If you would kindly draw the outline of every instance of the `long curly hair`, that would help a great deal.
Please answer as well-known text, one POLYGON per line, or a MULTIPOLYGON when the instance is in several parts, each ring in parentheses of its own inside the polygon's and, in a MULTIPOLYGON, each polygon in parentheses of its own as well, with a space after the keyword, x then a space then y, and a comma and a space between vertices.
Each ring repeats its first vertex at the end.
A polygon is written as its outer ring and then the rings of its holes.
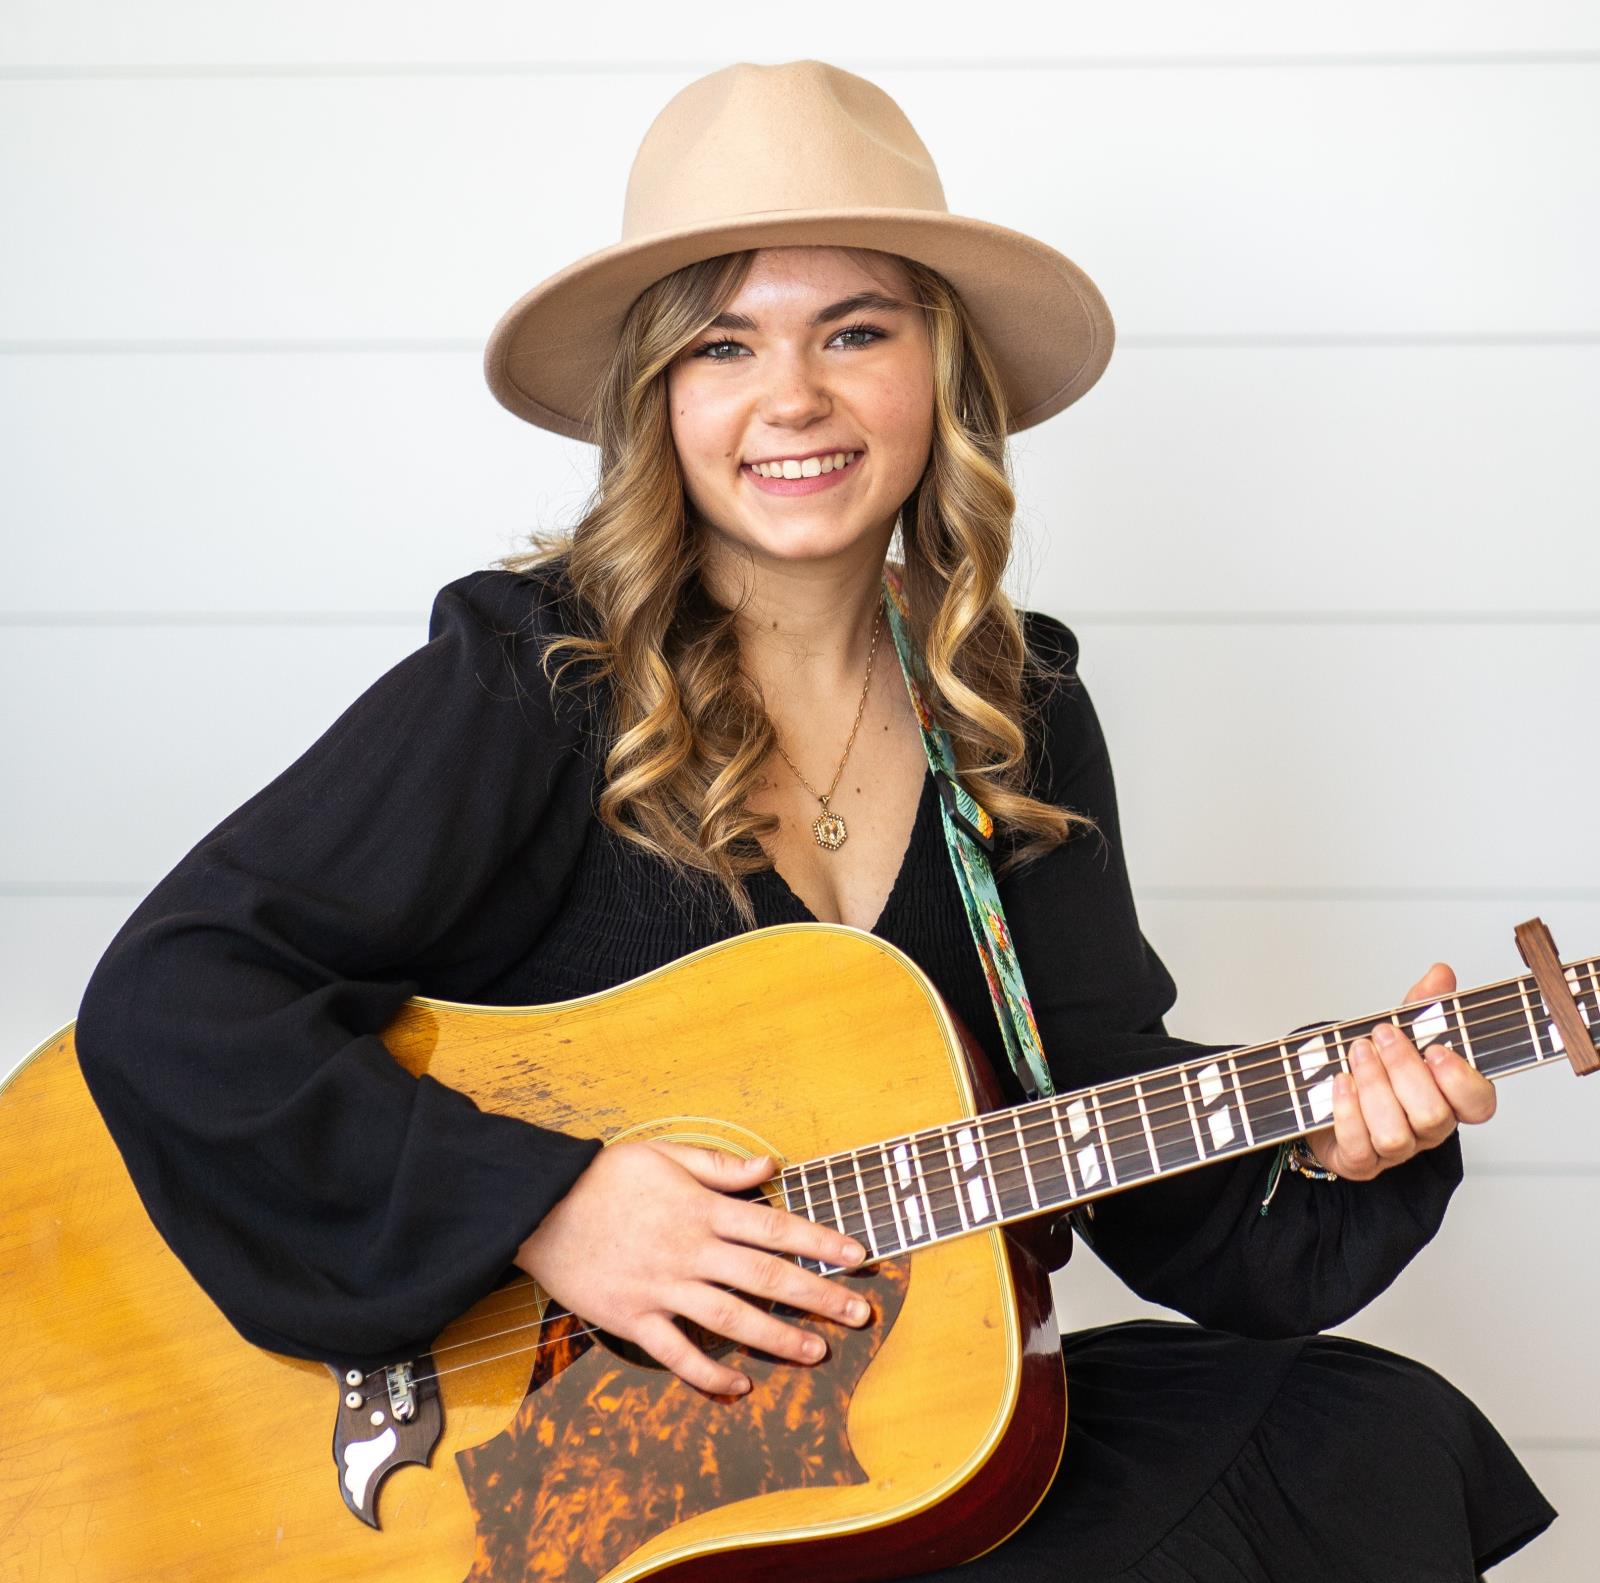
MULTIPOLYGON (((756 255, 748 249, 690 264, 650 285, 631 305, 590 413, 600 454, 599 479, 575 526, 527 534, 532 548, 494 563, 514 572, 555 569, 587 609, 586 631, 561 634, 545 644, 541 668, 554 687, 575 663, 585 683, 610 681, 599 818, 620 836, 663 859, 680 878, 719 880, 746 928, 756 921, 742 875, 771 866, 761 839, 777 834, 779 819, 746 807, 778 738, 755 684, 742 668, 734 611, 714 599, 700 577, 704 540, 692 520, 671 430, 665 378, 674 360, 736 296, 756 255), (561 650, 571 653, 551 677, 550 661, 561 650)), ((1043 698, 1025 684, 1025 668, 1053 684, 1061 678, 1026 642, 1020 615, 1000 586, 1011 556, 1015 502, 1006 447, 1008 413, 996 369, 958 293, 942 275, 917 261, 871 249, 841 248, 869 271, 892 259, 904 269, 929 331, 933 362, 934 420, 930 460, 898 519, 911 640, 925 657, 930 712, 948 731, 962 783, 995 819, 1000 877, 1043 854, 1095 820, 1031 796, 1030 748, 1043 698)))

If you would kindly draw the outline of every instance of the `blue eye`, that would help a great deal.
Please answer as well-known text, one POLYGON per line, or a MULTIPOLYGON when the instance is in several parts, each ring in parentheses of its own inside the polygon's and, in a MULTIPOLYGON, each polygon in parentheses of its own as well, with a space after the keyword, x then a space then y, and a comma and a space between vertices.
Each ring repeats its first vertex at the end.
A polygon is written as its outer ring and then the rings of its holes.
MULTIPOLYGON (((855 324, 837 331, 831 339, 836 340, 844 336, 863 335, 874 339, 857 343, 851 350, 864 350, 877 340, 886 339, 887 333, 878 328, 867 324, 855 324)), ((711 361, 733 361, 737 358, 712 355, 724 347, 743 348, 743 343, 729 339, 722 339, 702 343, 691 355, 711 361)))

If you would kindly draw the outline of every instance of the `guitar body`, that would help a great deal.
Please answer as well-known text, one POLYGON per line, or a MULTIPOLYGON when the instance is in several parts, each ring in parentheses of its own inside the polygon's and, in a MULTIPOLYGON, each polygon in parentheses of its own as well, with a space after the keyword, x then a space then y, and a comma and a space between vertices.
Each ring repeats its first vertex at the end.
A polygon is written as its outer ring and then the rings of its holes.
MULTIPOLYGON (((1042 1499, 1059 1463, 1066 1423, 1065 1385, 1047 1275, 1018 1237, 992 1228, 882 1261, 846 1277, 872 1303, 874 1322, 860 1331, 808 1318, 829 1339, 830 1355, 817 1366, 790 1365, 722 1343, 754 1388, 738 1400, 704 1396, 634 1349, 561 1312, 523 1275, 489 1294, 439 1336, 417 1374, 436 1379, 431 1460, 377 1467, 381 1396, 344 1409, 345 1383, 322 1364, 270 1354, 240 1339, 153 1229, 80 1077, 69 1026, 35 1052, 0 1097, 0 1308, 14 1380, 0 1424, 0 1583, 72 1577, 78 1583, 328 1578, 406 1583, 616 1583, 641 1577, 885 1579, 954 1564, 1001 1543, 1042 1499), (376 1528, 351 1511, 352 1490, 376 1508, 376 1528)), ((542 1007, 494 1008, 413 997, 382 1035, 397 1061, 471 1095, 482 1107, 610 1141, 653 1136, 798 1161, 976 1114, 999 1103, 981 1052, 904 954, 859 929, 807 923, 750 931, 598 995, 542 1007)))

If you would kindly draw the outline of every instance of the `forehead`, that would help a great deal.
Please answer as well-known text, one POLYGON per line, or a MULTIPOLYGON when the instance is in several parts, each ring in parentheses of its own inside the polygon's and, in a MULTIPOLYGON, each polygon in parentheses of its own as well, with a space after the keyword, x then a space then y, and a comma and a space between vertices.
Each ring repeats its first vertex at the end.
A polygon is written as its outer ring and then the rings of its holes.
POLYGON ((729 307, 765 304, 772 311, 791 303, 795 308, 812 305, 817 299, 832 299, 856 292, 876 290, 899 296, 908 293, 911 285, 903 265, 888 255, 876 254, 863 261, 836 247, 809 245, 757 249, 748 274, 729 307))

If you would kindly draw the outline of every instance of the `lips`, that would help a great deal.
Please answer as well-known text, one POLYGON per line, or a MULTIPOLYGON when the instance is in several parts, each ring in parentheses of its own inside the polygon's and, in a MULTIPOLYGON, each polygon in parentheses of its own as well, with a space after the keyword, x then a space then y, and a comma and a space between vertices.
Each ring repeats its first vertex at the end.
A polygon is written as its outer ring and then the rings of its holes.
POLYGON ((776 496, 807 495, 842 486, 858 472, 866 460, 866 452, 854 453, 855 459, 844 466, 810 476, 794 478, 770 477, 757 473, 752 464, 742 464, 740 471, 748 482, 763 493, 776 496))

